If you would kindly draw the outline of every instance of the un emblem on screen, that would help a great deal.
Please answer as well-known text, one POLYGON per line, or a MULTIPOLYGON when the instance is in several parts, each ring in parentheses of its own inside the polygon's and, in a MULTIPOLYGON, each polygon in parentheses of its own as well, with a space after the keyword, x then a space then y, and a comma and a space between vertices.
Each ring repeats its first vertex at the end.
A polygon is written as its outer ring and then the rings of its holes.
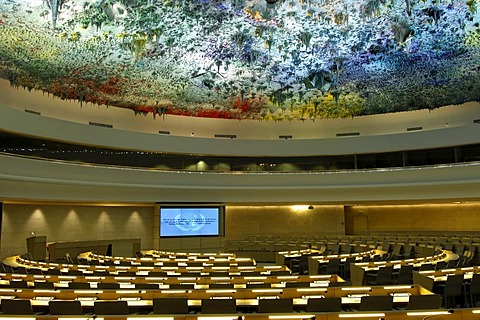
POLYGON ((179 229, 183 231, 196 231, 201 229, 205 226, 206 222, 206 219, 204 215, 200 213, 181 213, 175 216, 175 226, 179 229))

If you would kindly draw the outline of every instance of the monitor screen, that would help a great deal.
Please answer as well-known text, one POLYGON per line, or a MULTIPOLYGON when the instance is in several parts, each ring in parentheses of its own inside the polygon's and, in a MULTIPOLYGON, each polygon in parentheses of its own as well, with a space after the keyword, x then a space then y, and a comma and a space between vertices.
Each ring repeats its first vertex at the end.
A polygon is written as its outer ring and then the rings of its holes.
POLYGON ((174 237, 197 236, 218 236, 220 233, 220 207, 160 207, 160 237, 174 237))

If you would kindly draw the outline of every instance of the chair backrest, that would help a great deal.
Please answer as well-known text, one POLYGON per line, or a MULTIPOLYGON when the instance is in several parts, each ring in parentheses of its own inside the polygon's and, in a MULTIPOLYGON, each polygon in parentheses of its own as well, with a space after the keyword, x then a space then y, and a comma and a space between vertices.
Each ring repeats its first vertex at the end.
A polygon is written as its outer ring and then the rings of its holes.
POLYGON ((381 285, 392 284, 393 280, 392 275, 393 277, 393 267, 391 264, 390 266, 386 266, 380 267, 377 274, 375 278, 375 281, 377 285, 381 285))
POLYGON ((413 272, 413 265, 409 264, 410 265, 402 265, 400 268, 397 278, 397 284, 408 284, 412 282, 413 272))
POLYGON ((446 297, 450 297, 459 296, 462 294, 463 280, 463 274, 460 274, 456 275, 448 275, 447 278, 446 283, 444 287, 443 296, 446 297))
POLYGON ((43 275, 43 273, 41 269, 35 268, 29 268, 25 271, 27 271, 27 274, 38 275, 43 275))
POLYGON ((62 274, 60 269, 52 268, 50 269, 48 269, 47 272, 48 275, 60 275, 62 274))
POLYGON ((49 301, 49 313, 52 315, 83 315, 82 308, 80 301, 76 300, 53 300, 49 301))
POLYGON ((258 305, 258 312, 261 313, 289 313, 293 312, 293 299, 260 299, 258 305))
POLYGON ((341 299, 340 297, 336 298, 312 298, 308 299, 307 303, 306 312, 339 312, 342 310, 341 299))
POLYGON ((480 293, 480 274, 478 273, 474 273, 476 274, 473 274, 470 285, 470 293, 475 295, 480 293))
POLYGON ((335 274, 339 273, 340 269, 340 264, 341 260, 339 258, 335 258, 333 259, 329 259, 329 260, 326 267, 326 273, 329 274, 335 274))
POLYGON ((90 283, 86 282, 69 282, 68 284, 68 288, 71 289, 89 289, 91 288, 90 283))
POLYGON ((168 273, 164 271, 150 271, 148 274, 149 277, 166 277, 168 273))
POLYGON ((209 285, 209 289, 232 289, 234 288, 234 284, 232 283, 212 283, 210 284, 209 285))
POLYGON ((175 297, 177 298, 171 297, 173 298, 153 298, 153 314, 188 314, 189 310, 188 309, 188 302, 187 298, 183 297, 175 297))
POLYGON ((271 284, 269 283, 247 283, 246 286, 247 289, 254 288, 271 288, 271 284))
POLYGON ((409 301, 407 307, 408 310, 412 310, 433 309, 440 309, 442 304, 442 298, 441 296, 436 294, 431 294, 433 295, 413 295, 409 297, 409 301))
POLYGON ((1 302, 2 313, 4 314, 17 315, 29 315, 33 314, 32 306, 31 305, 31 301, 27 299, 2 299, 1 302))
POLYGON ((452 285, 457 286, 461 286, 463 283, 464 275, 462 274, 452 274, 447 276, 447 280, 446 281, 445 286, 450 286, 452 285))
POLYGON ((194 289, 195 284, 170 284, 169 287, 170 289, 187 290, 194 289))
POLYGON ((201 306, 201 314, 229 314, 236 313, 236 299, 202 299, 201 306))
POLYGON ((159 284, 157 283, 139 283, 135 284, 135 286, 136 289, 141 289, 154 290, 159 289, 159 284))
POLYGON ((270 275, 273 276, 282 276, 291 275, 291 271, 287 270, 274 270, 270 272, 270 275))
POLYGON ((11 281, 10 282, 10 287, 13 288, 28 288, 28 284, 27 282, 22 280, 20 281, 13 280, 11 281))
POLYGON ((118 289, 120 288, 120 284, 118 283, 104 283, 100 282, 97 284, 97 288, 102 289, 118 289))
POLYGON ((383 295, 385 296, 364 296, 361 298, 361 302, 359 307, 359 311, 384 311, 391 310, 393 307, 393 296, 387 295, 383 295))
POLYGON ((34 288, 37 289, 54 289, 54 284, 53 282, 43 281, 35 281, 34 284, 34 288))
POLYGON ((129 310, 128 306, 127 301, 95 301, 94 304, 94 313, 97 315, 127 315, 129 314, 129 310))

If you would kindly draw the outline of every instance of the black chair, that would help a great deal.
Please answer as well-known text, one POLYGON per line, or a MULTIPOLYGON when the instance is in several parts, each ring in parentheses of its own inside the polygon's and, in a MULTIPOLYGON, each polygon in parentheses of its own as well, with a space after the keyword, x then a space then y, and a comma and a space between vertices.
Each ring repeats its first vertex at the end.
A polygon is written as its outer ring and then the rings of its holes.
POLYGON ((421 263, 421 267, 420 265, 419 271, 426 271, 435 270, 435 265, 432 263, 423 263, 422 265, 421 263))
POLYGON ((341 264, 340 271, 341 277, 345 280, 349 280, 350 278, 351 263, 355 263, 356 259, 355 257, 348 257, 345 262, 341 264))
POLYGON ((49 301, 49 313, 52 315, 83 315, 82 308, 80 301, 76 300, 53 300, 49 301))
POLYGON ((50 269, 48 269, 47 272, 48 275, 62 275, 61 271, 60 269, 52 268, 50 269))
POLYGON ((394 274, 395 282, 397 284, 409 284, 413 283, 413 272, 414 266, 410 264, 411 265, 402 265, 399 270, 398 273, 394 274))
POLYGON ((11 280, 10 282, 10 286, 11 288, 24 289, 28 288, 28 283, 26 281, 20 280, 22 281, 11 280))
POLYGON ((367 283, 370 285, 388 285, 393 284, 393 266, 391 265, 389 266, 384 266, 379 268, 377 273, 375 274, 367 273, 367 276, 373 277, 375 278, 367 283))
POLYGON ((36 275, 43 275, 43 273, 41 269, 35 268, 29 268, 25 271, 27 271, 27 274, 36 275))
POLYGON ((232 289, 234 288, 234 284, 230 283, 211 283, 213 284, 209 284, 209 289, 232 289))
POLYGON ((291 275, 291 271, 287 270, 274 270, 270 272, 270 275, 273 276, 286 276, 291 275))
POLYGON ((71 289, 81 289, 79 290, 86 289, 91 289, 90 283, 86 282, 69 282, 68 284, 68 288, 71 289))
POLYGON ((471 282, 468 285, 469 306, 469 307, 473 308, 476 307, 477 301, 477 297, 480 293, 480 274, 476 273, 472 276, 471 282))
POLYGON ((127 315, 129 314, 129 310, 128 306, 127 301, 95 301, 94 304, 94 313, 97 315, 127 315))
POLYGON ((246 286, 247 289, 266 288, 271 288, 271 284, 269 283, 247 283, 246 286))
POLYGON ((393 296, 389 295, 384 295, 382 296, 365 296, 361 297, 361 303, 360 301, 359 311, 385 311, 392 310, 393 306, 393 296))
POLYGON ((301 274, 307 274, 309 273, 308 266, 309 256, 310 258, 311 254, 304 254, 300 256, 298 264, 298 273, 301 274))
POLYGON ((53 290, 55 287, 53 282, 43 281, 39 282, 35 281, 37 282, 34 282, 34 288, 37 289, 49 289, 53 290))
POLYGON ((151 271, 148 273, 148 277, 165 277, 169 274, 167 272, 163 271, 151 271))
POLYGON ((97 288, 100 289, 108 289, 106 290, 114 289, 118 289, 120 288, 120 284, 118 283, 110 283, 104 282, 106 283, 100 282, 97 284, 97 288))
POLYGON ((135 288, 138 289, 155 290, 159 289, 159 284, 155 283, 137 283, 136 285, 135 283, 135 288))
POLYGON ((173 298, 153 298, 153 314, 188 314, 189 312, 188 306, 188 302, 187 298, 183 297, 173 298))
POLYGON ((170 284, 169 287, 170 289, 185 290, 189 290, 194 289, 195 284, 170 284))
POLYGON ((436 309, 440 309, 442 304, 442 298, 440 295, 434 294, 432 295, 411 295, 408 302, 407 309, 410 310, 436 309))
POLYGON ((1 302, 1 306, 3 314, 16 315, 30 315, 34 314, 33 309, 32 311, 31 301, 27 299, 2 299, 1 302))
POLYGON ((227 314, 236 313, 236 299, 202 299, 201 306, 201 314, 227 314))
POLYGON ((319 271, 319 274, 340 274, 340 267, 341 259, 335 258, 331 259, 329 259, 326 265, 320 267, 318 271, 319 271))
POLYGON ((338 312, 342 311, 342 307, 341 298, 339 297, 337 298, 312 298, 308 299, 307 303, 306 312, 338 312))
POLYGON ((292 313, 293 311, 293 299, 260 299, 258 302, 258 313, 292 313))
POLYGON ((453 274, 448 276, 444 286, 440 286, 440 288, 443 288, 442 294, 444 301, 444 306, 447 308, 452 308, 456 306, 457 302, 457 298, 462 296, 463 290, 463 280, 464 274, 453 274))

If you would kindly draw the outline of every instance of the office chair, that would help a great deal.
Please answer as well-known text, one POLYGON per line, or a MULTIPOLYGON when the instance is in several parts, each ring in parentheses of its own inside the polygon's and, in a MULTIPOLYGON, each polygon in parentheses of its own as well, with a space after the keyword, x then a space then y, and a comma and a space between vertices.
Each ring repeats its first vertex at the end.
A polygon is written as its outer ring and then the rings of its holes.
POLYGON ((436 294, 433 294, 429 295, 413 295, 409 297, 409 301, 407 306, 407 310, 412 310, 435 309, 440 309, 442 304, 442 296, 436 294))
POLYGON ((34 288, 37 289, 49 289, 53 290, 54 288, 54 284, 53 282, 43 281, 38 281, 40 282, 35 281, 34 284, 34 288))
POLYGON ((20 280, 22 281, 11 280, 9 283, 11 288, 24 289, 28 288, 28 283, 26 281, 20 280))
POLYGON ((234 288, 234 284, 232 283, 212 283, 210 284, 209 285, 209 289, 232 289, 234 288))
POLYGON ((359 307, 359 311, 385 311, 392 310, 393 306, 393 296, 387 295, 383 296, 364 296, 361 298, 361 302, 359 307))
POLYGON ((49 313, 52 315, 83 315, 82 308, 80 301, 76 300, 53 300, 49 301, 49 313))
POLYGON ((188 306, 188 302, 187 298, 183 297, 176 298, 153 298, 153 314, 188 314, 189 312, 188 306))
POLYGON ((155 290, 159 289, 159 284, 157 283, 137 283, 136 285, 135 283, 135 288, 138 289, 155 290))
POLYGON ((260 299, 258 302, 258 313, 292 313, 293 311, 293 299, 260 299))
POLYGON ((306 312, 338 312, 342 311, 342 306, 340 297, 336 298, 309 298, 307 302, 306 312))
POLYGON ((128 306, 127 301, 95 301, 94 304, 94 313, 97 315, 127 315, 129 314, 129 310, 128 306))
POLYGON ((120 288, 120 284, 118 283, 108 283, 100 282, 97 284, 97 288, 100 289, 118 289, 120 288))
POLYGON ((4 314, 15 315, 30 315, 34 314, 33 309, 32 311, 31 301, 28 299, 2 299, 1 302, 2 313, 4 314))
POLYGON ((236 313, 236 299, 202 299, 201 306, 201 314, 227 314, 236 313))
POLYGON ((69 282, 68 284, 68 288, 71 289, 91 289, 90 283, 86 282, 69 282))

